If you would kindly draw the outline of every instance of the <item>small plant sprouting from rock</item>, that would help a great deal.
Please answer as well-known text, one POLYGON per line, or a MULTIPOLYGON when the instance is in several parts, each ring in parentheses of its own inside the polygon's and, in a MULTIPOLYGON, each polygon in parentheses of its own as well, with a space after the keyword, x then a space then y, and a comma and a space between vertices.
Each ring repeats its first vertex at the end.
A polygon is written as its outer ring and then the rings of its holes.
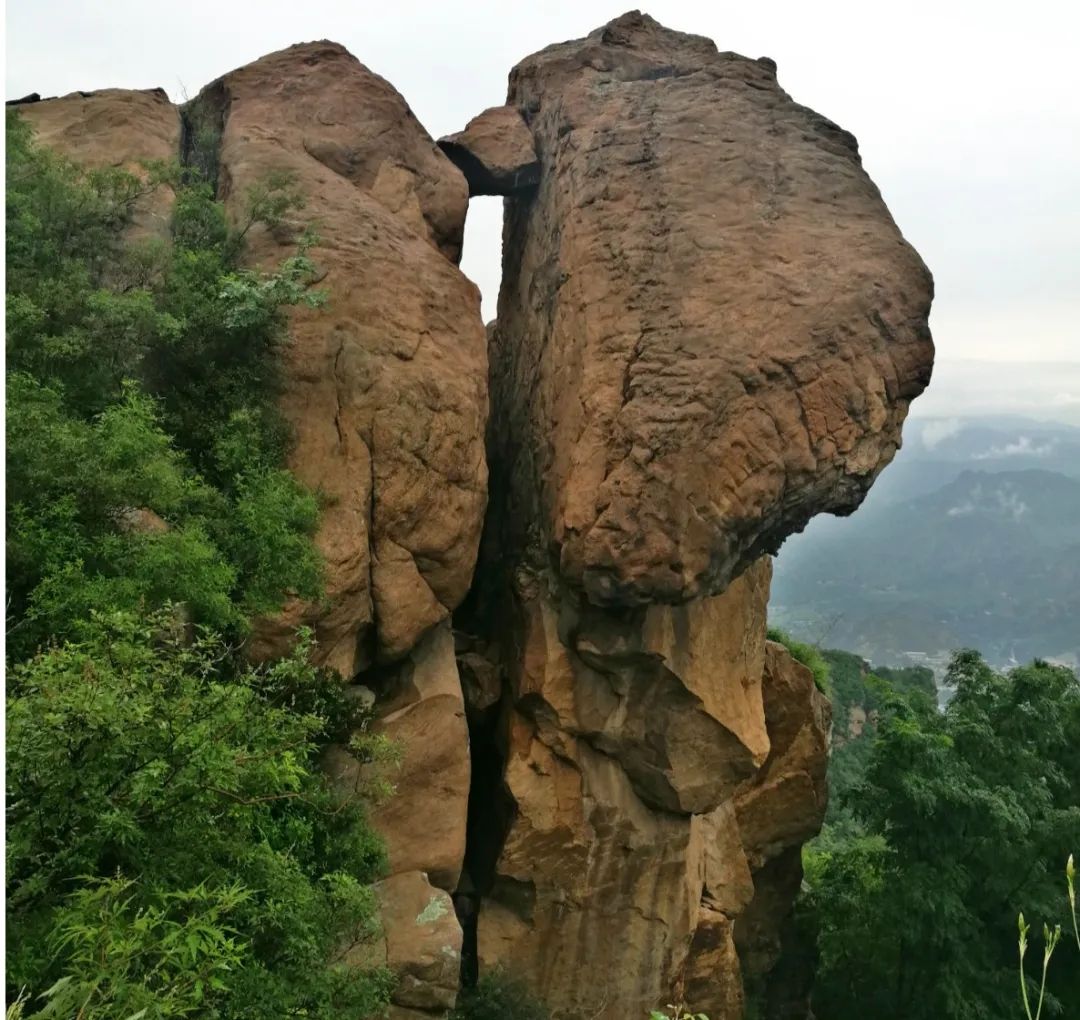
POLYGON ((449 1020, 551 1020, 551 1015, 546 1006, 534 997, 520 980, 500 969, 496 969, 481 975, 475 987, 464 991, 459 997, 458 1003, 449 1020))
POLYGON ((796 661, 807 667, 812 673, 815 685, 826 697, 831 697, 831 682, 829 666, 817 647, 796 640, 784 631, 776 627, 769 627, 767 631, 768 639, 782 644, 796 661))
POLYGON ((656 1010, 650 1011, 649 1020, 710 1020, 704 1013, 694 1013, 686 1009, 685 1005, 678 1005, 668 1004, 665 1011, 656 1010))

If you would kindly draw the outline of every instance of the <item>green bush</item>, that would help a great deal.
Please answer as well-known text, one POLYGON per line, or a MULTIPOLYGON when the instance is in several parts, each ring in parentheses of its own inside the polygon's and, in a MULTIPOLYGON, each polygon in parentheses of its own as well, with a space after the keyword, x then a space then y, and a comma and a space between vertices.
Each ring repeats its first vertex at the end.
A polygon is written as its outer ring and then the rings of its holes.
POLYGON ((530 993, 523 983, 501 970, 497 969, 482 974, 475 987, 462 992, 457 1006, 450 1016, 450 1020, 550 1020, 550 1011, 530 993))
POLYGON ((818 649, 814 646, 797 641, 785 632, 775 627, 769 627, 767 633, 768 639, 783 644, 795 660, 810 669, 817 689, 827 696, 831 696, 832 691, 831 687, 829 666, 818 649))
MULTIPOLYGON (((1056 865, 1080 839, 1080 684, 1070 669, 1039 662, 999 674, 972 651, 954 655, 947 678, 957 692, 943 711, 918 685, 904 694, 885 689, 880 719, 861 778, 840 795, 844 816, 804 852, 807 890, 799 914, 815 937, 818 957, 813 1003, 816 1014, 837 1020, 873 1016, 886 1020, 973 1017, 1003 1020, 1016 1016, 1021 1006, 1016 967, 1016 907, 1047 920, 1050 930, 1071 923, 1056 865)), ((1062 1004, 1080 1001, 1080 946, 1062 944, 1056 951, 1047 984, 1046 1015, 1065 1015, 1062 1004)), ((1040 985, 1029 978, 1029 989, 1037 996, 1040 985)))
MULTIPOLYGON (((7 932, 7 991, 10 1016, 126 1020, 199 1016, 225 1020, 379 1015, 388 1001, 388 975, 345 957, 362 954, 378 929, 372 881, 383 869, 383 847, 366 822, 363 803, 336 800, 318 767, 322 747, 354 730, 338 679, 311 668, 308 635, 289 659, 254 670, 237 653, 251 615, 274 611, 288 594, 315 597, 321 586, 315 543, 318 501, 283 468, 290 435, 276 408, 288 305, 322 303, 310 289, 309 237, 274 273, 241 268, 245 234, 254 222, 275 223, 298 203, 290 182, 278 178, 252 189, 242 225, 230 227, 206 180, 176 167, 154 166, 144 181, 120 170, 86 170, 35 144, 27 126, 14 114, 7 121, 7 932), (171 240, 127 244, 133 204, 155 186, 176 190, 171 240)), ((363 736, 348 743, 373 770, 364 799, 385 790, 377 765, 389 757, 386 744, 363 736)))
MULTIPOLYGON (((371 885, 385 862, 380 842, 366 823, 363 801, 341 803, 332 793, 317 763, 322 744, 354 727, 339 680, 309 666, 310 641, 305 637, 290 658, 262 668, 236 666, 219 638, 204 633, 190 643, 171 638, 168 612, 141 623, 128 614, 92 615, 82 640, 51 649, 12 669, 7 707, 7 978, 10 1000, 24 988, 41 1015, 95 1018, 198 1015, 234 1018, 366 1016, 386 1000, 387 976, 344 964, 345 954, 373 938, 379 929, 371 885)), ((353 752, 365 760, 380 753, 380 746, 355 740, 353 752)))
POLYGON ((208 185, 175 167, 155 167, 145 182, 119 170, 88 171, 35 144, 27 126, 13 113, 7 120, 7 465, 9 658, 25 658, 49 640, 76 637, 91 610, 152 611, 170 601, 183 603, 195 621, 241 636, 250 616, 276 610, 286 596, 317 597, 322 579, 314 542, 318 501, 282 467, 290 436, 277 408, 287 306, 320 304, 323 296, 308 289, 310 237, 272 274, 241 269, 244 235, 254 222, 276 222, 299 202, 289 180, 280 177, 250 190, 248 215, 240 228, 230 228, 208 185), (134 203, 154 187, 175 189, 171 242, 124 243, 134 203), (149 530, 131 527, 132 515, 151 511, 159 526, 149 530))

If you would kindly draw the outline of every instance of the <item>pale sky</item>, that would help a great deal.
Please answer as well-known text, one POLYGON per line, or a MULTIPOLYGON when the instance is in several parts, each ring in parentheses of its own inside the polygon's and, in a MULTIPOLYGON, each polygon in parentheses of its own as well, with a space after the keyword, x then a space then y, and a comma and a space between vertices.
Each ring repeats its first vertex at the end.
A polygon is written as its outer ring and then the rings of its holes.
MULTIPOLYGON (((780 0, 728 3, 663 0, 641 8, 671 27, 708 36, 722 49, 776 59, 780 84, 799 102, 817 110, 857 135, 865 164, 901 228, 934 272, 937 293, 932 322, 940 362, 964 359, 1000 362, 996 378, 1038 394, 1048 372, 1025 374, 1023 362, 1080 363, 1080 9, 1064 0, 1009 3, 913 0, 904 4, 876 4, 869 0, 780 0)), ((581 36, 626 10, 633 0, 512 3, 508 0, 360 0, 281 0, 156 3, 138 0, 7 0, 7 98, 35 91, 47 96, 106 87, 163 87, 176 102, 231 68, 298 41, 336 39, 400 90, 433 138, 459 129, 479 110, 504 101, 508 71, 519 59, 550 43, 581 36)), ((471 204, 462 269, 482 288, 485 318, 493 317, 499 279, 501 202, 489 198, 471 204)), ((934 403, 948 405, 952 393, 942 388, 934 403)), ((1072 386, 1050 396, 1070 397, 1072 386)))

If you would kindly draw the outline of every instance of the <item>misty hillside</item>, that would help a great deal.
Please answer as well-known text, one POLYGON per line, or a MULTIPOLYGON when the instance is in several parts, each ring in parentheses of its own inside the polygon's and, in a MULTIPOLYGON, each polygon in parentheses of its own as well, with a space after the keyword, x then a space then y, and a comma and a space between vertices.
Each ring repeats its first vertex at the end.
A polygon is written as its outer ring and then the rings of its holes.
POLYGON ((1034 452, 1056 446, 1067 468, 1080 466, 1080 443, 1074 455, 1060 437, 1074 430, 1047 431, 1046 438, 1024 438, 980 426, 943 440, 933 459, 910 455, 883 474, 890 486, 848 519, 822 518, 786 544, 777 560, 772 618, 805 639, 849 647, 876 662, 916 662, 911 652, 935 656, 961 646, 980 647, 990 659, 1002 663, 1039 656, 1073 658, 1080 652, 1080 476, 1042 469, 996 471, 964 466, 1008 460, 1019 464, 1051 454, 1034 452), (994 459, 986 455, 990 450, 1015 449, 994 459), (914 495, 901 499, 905 487, 914 495))

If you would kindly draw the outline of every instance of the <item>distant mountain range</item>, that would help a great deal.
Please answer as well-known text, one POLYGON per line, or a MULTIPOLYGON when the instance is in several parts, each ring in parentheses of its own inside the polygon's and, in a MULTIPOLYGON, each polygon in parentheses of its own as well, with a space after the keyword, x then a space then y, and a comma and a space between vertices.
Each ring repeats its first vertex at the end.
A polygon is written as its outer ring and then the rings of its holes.
POLYGON ((905 446, 875 485, 862 508, 849 518, 821 517, 784 545, 776 562, 770 619, 803 640, 848 648, 879 665, 929 664, 939 670, 955 647, 976 647, 998 667, 1038 656, 1080 662, 1080 427, 1015 417, 913 419, 905 431, 905 446))

